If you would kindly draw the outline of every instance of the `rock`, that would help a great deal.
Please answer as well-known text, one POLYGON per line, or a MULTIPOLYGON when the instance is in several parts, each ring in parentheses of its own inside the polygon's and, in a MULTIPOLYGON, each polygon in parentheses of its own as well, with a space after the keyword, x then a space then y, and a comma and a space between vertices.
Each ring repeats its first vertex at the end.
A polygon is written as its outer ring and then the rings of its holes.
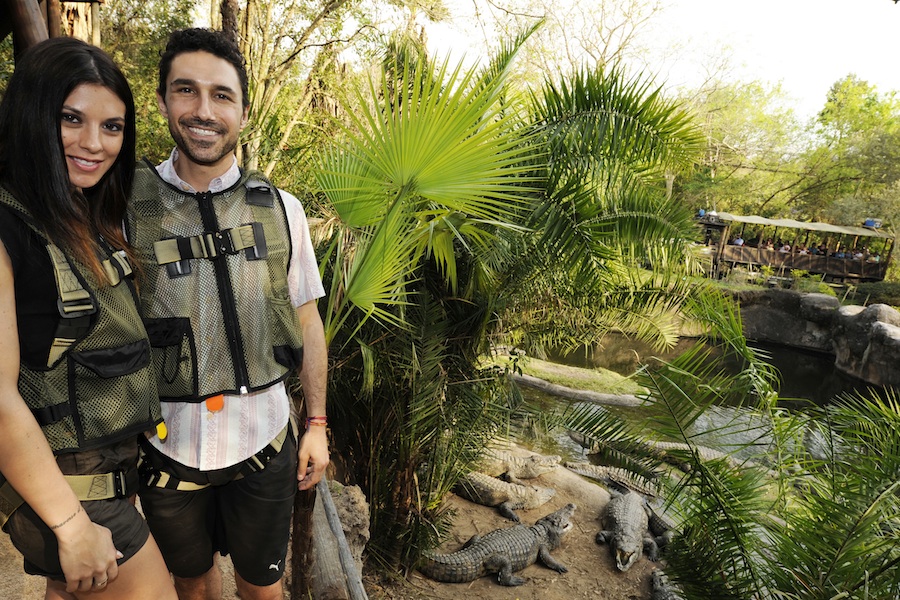
POLYGON ((823 294, 803 294, 790 290, 772 289, 747 291, 734 294, 740 305, 744 332, 746 339, 835 354, 835 369, 871 384, 885 386, 900 385, 900 370, 895 368, 900 360, 900 312, 885 304, 875 304, 867 307, 857 306, 841 306, 836 298, 823 294))
POLYGON ((369 504, 359 486, 344 486, 337 482, 329 480, 329 487, 342 528, 351 553, 358 567, 358 571, 362 573, 362 554, 370 538, 370 532, 369 528, 370 516, 369 504))
POLYGON ((802 294, 791 290, 773 289, 764 291, 743 292, 737 295, 741 308, 741 314, 745 335, 748 339, 831 353, 831 324, 839 303, 837 299, 823 294, 802 294))
POLYGON ((877 304, 865 308, 856 306, 842 307, 838 310, 832 333, 834 350, 836 358, 835 365, 839 370, 873 384, 885 386, 900 385, 900 372, 896 368, 900 355, 900 313, 887 305, 877 304))

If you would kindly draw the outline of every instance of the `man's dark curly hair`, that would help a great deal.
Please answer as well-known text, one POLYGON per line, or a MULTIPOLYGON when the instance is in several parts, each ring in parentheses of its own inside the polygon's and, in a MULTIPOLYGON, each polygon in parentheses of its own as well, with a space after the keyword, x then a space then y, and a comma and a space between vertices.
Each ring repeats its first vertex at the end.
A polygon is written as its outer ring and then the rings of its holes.
POLYGON ((170 36, 166 48, 161 54, 159 66, 159 78, 157 92, 165 99, 166 81, 171 70, 171 63, 177 55, 190 52, 205 51, 232 64, 237 72, 241 87, 243 107, 249 106, 248 85, 248 78, 244 58, 235 42, 222 31, 200 28, 191 28, 174 31, 170 36))

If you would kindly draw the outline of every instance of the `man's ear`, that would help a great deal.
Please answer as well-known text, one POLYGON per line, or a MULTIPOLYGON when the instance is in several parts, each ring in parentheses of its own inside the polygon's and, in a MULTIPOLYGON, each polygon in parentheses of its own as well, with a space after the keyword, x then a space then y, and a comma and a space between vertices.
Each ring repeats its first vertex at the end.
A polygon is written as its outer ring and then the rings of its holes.
POLYGON ((245 106, 247 107, 244 107, 243 112, 240 123, 240 129, 243 129, 246 125, 248 121, 249 117, 249 106, 245 106))
POLYGON ((158 106, 159 110, 163 117, 168 118, 168 113, 164 98, 157 90, 156 94, 158 106))

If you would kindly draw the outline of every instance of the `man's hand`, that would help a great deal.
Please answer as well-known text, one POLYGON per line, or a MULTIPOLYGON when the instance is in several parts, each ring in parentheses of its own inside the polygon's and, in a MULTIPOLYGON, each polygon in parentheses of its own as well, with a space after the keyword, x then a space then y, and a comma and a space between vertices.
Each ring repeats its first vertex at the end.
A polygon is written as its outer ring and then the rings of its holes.
POLYGON ((328 446, 326 427, 312 424, 299 440, 298 453, 298 489, 302 491, 312 488, 321 480, 330 461, 328 446))

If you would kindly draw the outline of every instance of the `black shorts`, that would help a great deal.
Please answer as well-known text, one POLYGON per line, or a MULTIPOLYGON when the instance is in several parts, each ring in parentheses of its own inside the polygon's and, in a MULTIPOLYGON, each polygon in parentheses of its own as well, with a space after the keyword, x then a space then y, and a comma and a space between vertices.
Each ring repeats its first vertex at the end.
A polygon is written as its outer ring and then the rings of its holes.
POLYGON ((141 505, 151 530, 169 569, 175 576, 185 578, 197 577, 212 569, 214 553, 230 554, 235 570, 245 581, 258 586, 267 586, 279 581, 284 572, 294 497, 297 490, 297 451, 294 436, 288 435, 280 452, 271 459, 263 470, 233 479, 241 465, 213 472, 202 472, 171 460, 148 445, 144 445, 145 460, 157 468, 164 464, 166 472, 179 480, 199 483, 218 482, 201 489, 185 491, 145 486, 143 476, 140 493, 141 505))
MULTIPOLYGON (((58 547, 55 535, 27 504, 22 504, 12 515, 5 528, 13 544, 24 555, 24 569, 28 574, 44 576, 59 581, 66 581, 59 562, 58 547)), ((131 502, 125 498, 119 499, 84 501, 82 507, 92 521, 110 529, 115 547, 124 555, 117 563, 123 564, 138 552, 149 539, 149 531, 146 522, 131 502)), ((57 463, 64 474, 70 475, 101 474, 116 470, 135 470, 138 456, 137 436, 132 439, 113 445, 77 453, 68 453, 57 456, 57 463)))

